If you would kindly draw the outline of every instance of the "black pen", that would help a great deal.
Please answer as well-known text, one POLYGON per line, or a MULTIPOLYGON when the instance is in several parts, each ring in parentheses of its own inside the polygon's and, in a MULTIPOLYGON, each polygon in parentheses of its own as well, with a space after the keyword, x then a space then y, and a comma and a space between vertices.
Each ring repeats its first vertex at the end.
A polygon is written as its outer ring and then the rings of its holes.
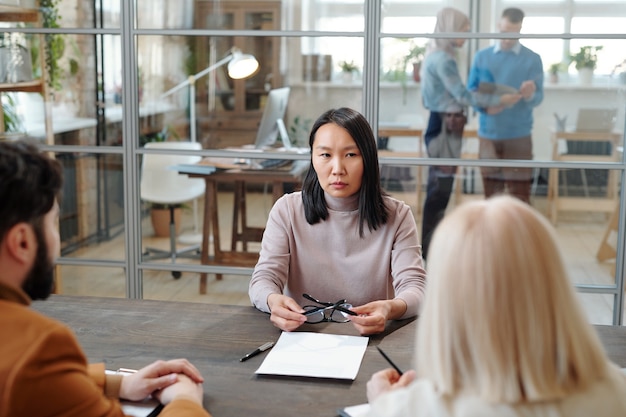
POLYGON ((257 355, 262 352, 271 348, 274 344, 274 342, 267 342, 259 347, 253 351, 247 354, 239 360, 241 362, 245 361, 257 355))
POLYGON ((381 354, 384 358, 398 373, 401 377, 403 374, 403 373, 400 369, 385 353, 380 347, 376 346, 376 347, 381 354))

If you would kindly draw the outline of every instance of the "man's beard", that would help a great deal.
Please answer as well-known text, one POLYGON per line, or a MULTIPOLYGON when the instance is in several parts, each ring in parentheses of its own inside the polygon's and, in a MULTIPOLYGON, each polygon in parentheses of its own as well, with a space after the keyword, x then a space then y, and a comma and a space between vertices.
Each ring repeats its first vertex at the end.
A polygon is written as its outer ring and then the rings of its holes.
POLYGON ((49 258, 48 249, 43 235, 41 226, 37 225, 34 228, 38 246, 35 261, 22 285, 22 289, 27 293, 32 300, 46 300, 54 289, 54 267, 53 263, 49 258))

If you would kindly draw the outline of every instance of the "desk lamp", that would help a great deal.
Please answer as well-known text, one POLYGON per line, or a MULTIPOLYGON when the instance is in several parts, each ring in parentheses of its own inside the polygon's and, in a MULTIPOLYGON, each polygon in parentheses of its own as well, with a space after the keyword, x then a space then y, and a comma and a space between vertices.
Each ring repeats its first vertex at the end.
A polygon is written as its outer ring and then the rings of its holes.
MULTIPOLYGON (((196 92, 196 81, 200 78, 206 75, 227 63, 227 74, 233 79, 244 79, 253 75, 258 71, 259 65, 258 61, 253 55, 242 53, 240 49, 236 47, 232 47, 227 53, 225 57, 201 71, 193 75, 191 75, 184 81, 162 94, 160 98, 165 98, 189 85, 190 115, 190 138, 192 142, 197 142, 195 98, 196 92)), ((198 227, 197 200, 193 200, 194 230, 194 235, 183 235, 178 239, 183 243, 198 243, 202 238, 198 227)))

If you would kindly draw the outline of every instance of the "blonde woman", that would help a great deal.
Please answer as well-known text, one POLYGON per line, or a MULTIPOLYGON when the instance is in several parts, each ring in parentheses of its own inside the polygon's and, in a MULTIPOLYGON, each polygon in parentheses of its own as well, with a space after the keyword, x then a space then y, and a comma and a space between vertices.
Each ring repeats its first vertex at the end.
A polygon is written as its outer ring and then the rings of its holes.
POLYGON ((372 416, 585 416, 602 417, 626 415, 626 374, 609 361, 595 332, 582 311, 570 282, 551 225, 530 206, 512 197, 500 196, 487 200, 468 203, 461 206, 443 220, 434 235, 429 260, 429 279, 417 337, 416 360, 417 373, 411 370, 400 377, 392 368, 376 373, 368 383, 368 397, 372 405, 372 416))

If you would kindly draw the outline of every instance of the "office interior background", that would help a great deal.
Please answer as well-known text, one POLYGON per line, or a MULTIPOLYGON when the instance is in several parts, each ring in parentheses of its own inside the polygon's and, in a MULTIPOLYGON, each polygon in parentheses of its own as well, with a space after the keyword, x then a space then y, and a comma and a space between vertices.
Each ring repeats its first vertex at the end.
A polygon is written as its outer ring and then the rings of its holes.
MULTIPOLYGON (((169 249, 169 237, 156 237, 150 216, 155 206, 141 196, 142 161, 148 154, 235 158, 222 148, 253 144, 272 89, 291 88, 283 120, 292 143, 308 146, 308 131, 316 117, 329 108, 347 106, 363 112, 379 136, 382 181, 388 192, 411 205, 419 226, 428 166, 439 164, 426 156, 421 131, 426 125, 428 113, 421 103, 418 72, 421 48, 431 39, 438 10, 453 5, 471 17, 471 31, 450 35, 468 40, 457 53, 461 71, 466 76, 474 53, 498 38, 497 22, 504 7, 521 7, 526 13, 520 41, 541 55, 545 71, 545 98, 534 114, 532 161, 478 161, 475 133, 478 115, 470 110, 462 157, 449 163, 459 166, 451 207, 470 199, 483 198, 479 168, 488 165, 532 167, 533 171, 531 203, 555 224, 569 271, 591 322, 598 324, 623 324, 625 179, 626 163, 623 154, 626 102, 626 4, 619 0, 449 0, 284 0, 280 1, 132 0, 0 0, 1 49, 21 48, 30 70, 0 72, 3 118, 0 134, 5 141, 26 137, 50 151, 63 163, 65 175, 61 217, 62 253, 57 270, 60 293, 67 294, 249 304, 246 293, 251 267, 228 263, 204 265, 192 258, 153 260, 148 254, 150 245, 169 249), (223 60, 232 56, 233 48, 255 56, 261 66, 252 77, 236 80, 229 77, 223 60), (160 141, 200 143, 200 151, 158 151, 144 145, 160 141), (597 56, 594 70, 578 70, 570 57, 586 49, 597 56), (592 133, 580 131, 590 112, 605 125, 592 133), (208 293, 198 293, 198 274, 209 273, 208 293)), ((203 197, 195 197, 183 204, 180 234, 190 239, 175 243, 179 248, 198 241, 205 207, 203 197)), ((262 227, 272 204, 270 184, 248 184, 246 215, 249 222, 262 227)), ((222 247, 230 247, 232 234, 233 184, 224 183, 217 190, 222 247)), ((284 158, 284 154, 271 150, 250 158, 284 158)), ((293 160, 308 160, 308 155, 290 155, 293 160)), ((258 251, 259 243, 251 243, 247 250, 258 251)))

